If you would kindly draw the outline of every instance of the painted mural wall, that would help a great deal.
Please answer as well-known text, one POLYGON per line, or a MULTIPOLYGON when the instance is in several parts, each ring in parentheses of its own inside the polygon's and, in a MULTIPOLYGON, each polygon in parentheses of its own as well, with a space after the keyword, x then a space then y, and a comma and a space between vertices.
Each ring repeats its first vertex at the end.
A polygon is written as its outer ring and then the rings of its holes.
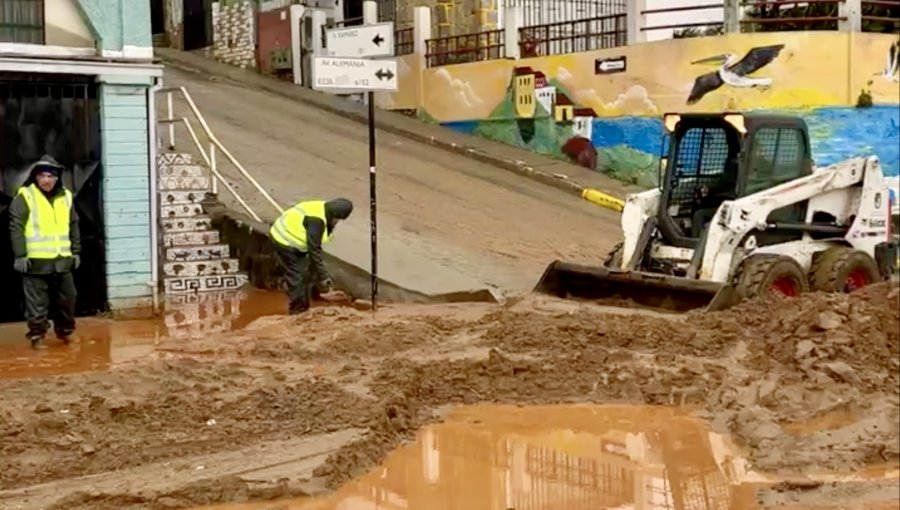
MULTIPOLYGON (((900 170, 900 85, 897 62, 900 45, 897 35, 829 32, 745 34, 655 42, 608 50, 519 60, 501 60, 429 68, 422 73, 419 115, 454 129, 572 161, 644 186, 654 186, 663 137, 661 114, 668 112, 707 112, 764 110, 801 115, 810 127, 814 157, 818 165, 827 165, 852 156, 870 153, 878 154, 888 174, 897 175, 900 170), (725 84, 717 70, 729 65, 734 72, 725 84)), ((406 97, 403 89, 395 96, 406 97)))
POLYGON ((375 94, 377 108, 389 110, 416 110, 417 106, 421 102, 420 93, 419 77, 424 63, 422 57, 418 55, 409 54, 397 57, 398 91, 393 93, 379 92, 375 94))

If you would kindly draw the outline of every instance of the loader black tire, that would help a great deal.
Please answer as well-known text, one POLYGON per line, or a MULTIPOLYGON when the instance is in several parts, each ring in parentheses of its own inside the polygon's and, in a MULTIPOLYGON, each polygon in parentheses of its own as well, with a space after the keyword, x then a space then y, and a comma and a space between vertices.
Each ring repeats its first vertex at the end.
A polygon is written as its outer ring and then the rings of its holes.
POLYGON ((762 296, 772 293, 776 293, 790 297, 796 297, 801 294, 809 291, 807 276, 799 264, 791 257, 776 255, 753 255, 742 262, 735 276, 735 289, 741 300, 762 296))
POLYGON ((872 257, 862 251, 843 246, 829 248, 824 251, 814 254, 809 274, 810 288, 814 291, 844 293, 852 292, 868 285, 883 281, 876 263, 872 257))
POLYGON ((610 251, 604 260, 603 265, 608 268, 613 269, 621 269, 623 262, 623 247, 624 243, 620 242, 610 251))

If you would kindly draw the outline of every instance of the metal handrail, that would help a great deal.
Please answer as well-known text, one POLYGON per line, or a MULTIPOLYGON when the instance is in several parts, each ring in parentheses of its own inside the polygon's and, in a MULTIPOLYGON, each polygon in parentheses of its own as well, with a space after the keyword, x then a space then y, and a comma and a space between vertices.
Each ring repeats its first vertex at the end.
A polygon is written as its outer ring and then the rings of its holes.
POLYGON ((173 125, 171 124, 183 123, 191 137, 201 156, 206 163, 213 175, 213 180, 219 179, 225 187, 246 211, 257 221, 263 221, 255 212, 228 182, 224 177, 216 168, 213 159, 204 150, 200 141, 188 118, 182 117, 180 118, 159 120, 159 123, 173 125))
POLYGON ((201 154, 213 174, 213 193, 216 193, 216 186, 217 180, 222 182, 243 207, 258 221, 262 220, 227 182, 216 167, 215 150, 219 150, 243 176, 247 181, 251 183, 262 196, 277 210, 279 215, 283 213, 284 209, 259 183, 228 150, 216 136, 213 132, 184 86, 162 88, 159 92, 165 92, 167 96, 168 118, 158 121, 169 125, 169 144, 174 147, 174 125, 184 119, 184 123, 201 154), (173 116, 173 94, 179 91, 205 133, 210 142, 210 152, 208 156, 204 150, 195 131, 187 118, 177 119, 173 116))

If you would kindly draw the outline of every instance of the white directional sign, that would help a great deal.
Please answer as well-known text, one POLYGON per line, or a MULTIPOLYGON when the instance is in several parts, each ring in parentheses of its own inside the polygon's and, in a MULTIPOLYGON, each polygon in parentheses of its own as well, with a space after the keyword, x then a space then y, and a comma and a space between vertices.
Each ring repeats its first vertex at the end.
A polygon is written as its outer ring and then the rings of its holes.
POLYGON ((319 90, 332 90, 339 89, 363 91, 397 91, 398 87, 397 76, 397 64, 395 60, 371 60, 351 58, 313 57, 313 88, 319 90))
POLYGON ((326 29, 326 45, 325 52, 328 56, 339 57, 367 57, 394 56, 394 26, 392 21, 374 24, 340 28, 326 29))

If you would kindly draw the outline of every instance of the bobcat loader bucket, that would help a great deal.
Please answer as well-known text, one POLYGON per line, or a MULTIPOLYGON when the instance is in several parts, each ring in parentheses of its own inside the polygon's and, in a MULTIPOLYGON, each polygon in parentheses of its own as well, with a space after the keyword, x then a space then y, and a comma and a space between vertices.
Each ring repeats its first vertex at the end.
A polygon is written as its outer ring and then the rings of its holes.
POLYGON ((618 300, 630 301, 645 307, 680 312, 701 308, 716 310, 728 308, 737 302, 733 287, 721 283, 635 271, 622 271, 599 266, 587 266, 555 260, 545 271, 534 291, 567 299, 581 299, 595 301, 607 301, 614 306, 618 300))

